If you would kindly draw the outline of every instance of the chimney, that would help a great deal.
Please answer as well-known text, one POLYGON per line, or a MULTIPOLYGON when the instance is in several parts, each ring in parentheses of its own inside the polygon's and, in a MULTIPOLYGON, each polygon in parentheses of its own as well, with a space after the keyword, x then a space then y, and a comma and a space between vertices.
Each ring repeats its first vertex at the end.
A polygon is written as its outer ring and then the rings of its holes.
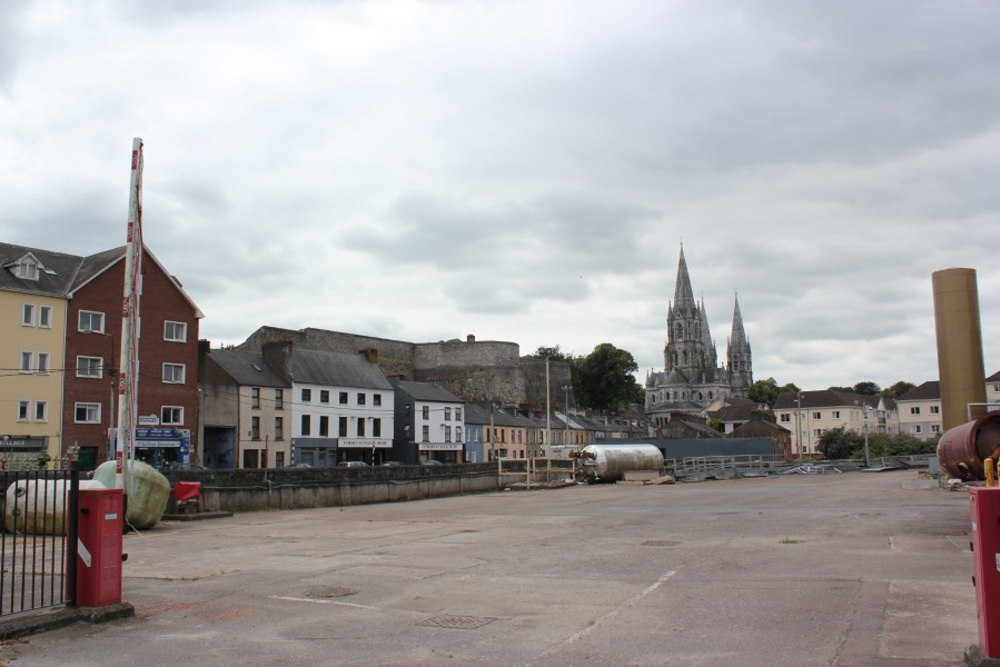
POLYGON ((282 340, 273 340, 265 341, 262 346, 262 354, 266 363, 287 380, 291 380, 291 359, 293 348, 293 344, 291 340, 286 339, 282 340))
POLYGON ((468 334, 467 337, 467 343, 474 343, 476 342, 476 338, 474 334, 468 334))
POLYGON ((374 364, 379 364, 379 354, 377 348, 366 348, 359 351, 359 353, 363 355, 369 363, 374 364))

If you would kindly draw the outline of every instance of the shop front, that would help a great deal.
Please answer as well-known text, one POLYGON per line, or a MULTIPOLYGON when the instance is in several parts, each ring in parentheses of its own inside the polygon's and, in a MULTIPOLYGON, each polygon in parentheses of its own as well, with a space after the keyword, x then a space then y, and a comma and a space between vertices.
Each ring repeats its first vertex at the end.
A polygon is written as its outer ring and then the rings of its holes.
POLYGON ((191 464, 190 429, 138 428, 135 433, 135 448, 134 459, 148 464, 159 470, 164 469, 175 464, 191 464))
POLYGON ((338 463, 349 461, 362 461, 373 466, 380 465, 391 458, 392 440, 383 438, 340 438, 338 444, 338 463))
POLYGON ((423 464, 430 460, 437 461, 442 464, 451 464, 462 463, 463 443, 443 443, 423 442, 418 445, 419 460, 418 463, 423 464))
POLYGON ((47 459, 48 436, 26 436, 4 435, 0 437, 0 467, 3 471, 18 469, 33 469, 45 466, 47 459))

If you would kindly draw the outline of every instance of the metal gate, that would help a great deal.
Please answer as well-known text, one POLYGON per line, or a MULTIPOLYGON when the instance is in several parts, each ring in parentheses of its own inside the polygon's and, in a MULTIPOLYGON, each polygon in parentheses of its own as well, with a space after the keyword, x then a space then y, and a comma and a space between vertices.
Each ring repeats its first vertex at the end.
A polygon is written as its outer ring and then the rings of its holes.
POLYGON ((3 470, 0 474, 3 523, 0 527, 0 617, 32 610, 73 603, 75 590, 75 568, 66 569, 66 562, 76 563, 77 512, 79 473, 74 465, 71 470, 3 470))

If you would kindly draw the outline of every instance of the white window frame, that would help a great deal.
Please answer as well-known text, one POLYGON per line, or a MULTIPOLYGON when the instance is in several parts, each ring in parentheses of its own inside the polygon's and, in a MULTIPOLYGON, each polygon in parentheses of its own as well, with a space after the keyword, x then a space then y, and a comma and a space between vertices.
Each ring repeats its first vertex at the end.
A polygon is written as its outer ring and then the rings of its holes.
POLYGON ((19 400, 18 403, 18 411, 17 422, 26 422, 30 421, 30 406, 31 402, 26 400, 19 400))
POLYGON ((161 406, 161 425, 168 425, 175 426, 184 424, 184 408, 181 406, 161 406), (176 420, 172 418, 176 416, 176 420))
POLYGON ((837 420, 841 419, 841 412, 839 411, 832 411, 832 419, 837 420))
POLYGON ((19 372, 23 374, 29 374, 33 372, 34 353, 29 351, 21 351, 20 356, 20 368, 19 372))
POLYGON ((31 327, 35 327, 35 304, 25 303, 22 308, 22 320, 21 322, 22 326, 31 327))
POLYGON ((102 406, 100 403, 80 402, 74 403, 74 423, 83 424, 101 424, 101 410, 102 406), (81 409, 86 411, 83 419, 80 419, 80 413, 81 409))
POLYGON ((43 328, 52 328, 52 306, 40 305, 38 309, 38 327, 43 328))
POLYGON ((914 425, 914 433, 917 434, 921 434, 922 432, 922 425, 918 424, 914 425))
POLYGON ((913 415, 920 415, 921 411, 919 406, 911 406, 910 410, 910 414, 913 415))
POLYGON ((37 373, 41 375, 48 375, 51 369, 50 360, 50 354, 45 352, 40 352, 36 354, 37 364, 37 373))
POLYGON ((49 413, 47 401, 36 401, 35 403, 34 422, 44 423, 48 422, 49 413))
POLYGON ((931 432, 936 434, 941 432, 942 426, 939 424, 933 424, 930 426, 931 432))
POLYGON ((105 364, 103 357, 81 356, 76 357, 76 377, 87 378, 99 378, 103 377, 105 364))
POLYGON ((930 414, 934 414, 935 415, 940 414, 940 406, 939 406, 934 405, 929 407, 930 414))
POLYGON ((162 366, 162 381, 166 384, 184 384, 186 377, 186 365, 168 362, 164 362, 162 366), (179 374, 179 380, 177 378, 179 374))
POLYGON ((783 423, 790 423, 791 421, 791 415, 787 413, 781 413, 779 416, 779 421, 783 423))
POLYGON ((168 320, 164 322, 164 341, 184 343, 187 342, 187 322, 172 321, 168 320))
POLYGON ((39 277, 39 263, 35 259, 28 257, 24 257, 18 264, 18 277, 27 280, 37 281, 39 277))
POLYGON ((82 332, 89 331, 97 333, 105 333, 105 313, 96 311, 80 310, 78 316, 78 331, 82 332), (95 316, 99 318, 100 328, 93 328, 95 316), (84 321, 85 315, 87 320, 86 325, 84 321))

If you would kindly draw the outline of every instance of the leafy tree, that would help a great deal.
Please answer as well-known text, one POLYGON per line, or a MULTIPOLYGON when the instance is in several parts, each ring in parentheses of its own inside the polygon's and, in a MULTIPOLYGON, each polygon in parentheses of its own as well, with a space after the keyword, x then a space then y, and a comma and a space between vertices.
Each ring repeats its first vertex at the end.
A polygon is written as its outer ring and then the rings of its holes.
POLYGON ((856 393, 854 387, 842 386, 832 386, 828 387, 828 391, 836 391, 852 393, 856 393))
POLYGON ((817 449, 828 459, 841 459, 852 458, 859 447, 863 449, 863 436, 848 430, 843 426, 838 428, 825 430, 821 435, 817 444, 817 449))
POLYGON ((759 380, 754 382, 748 390, 747 398, 753 400, 758 403, 764 403, 771 407, 775 405, 777 399, 780 394, 790 392, 798 392, 799 388, 792 382, 782 386, 778 386, 776 381, 772 376, 764 380, 759 380))
POLYGON ((715 418, 708 419, 708 426, 713 429, 720 432, 724 432, 725 425, 723 421, 715 418))
POLYGON ((571 364, 574 394, 579 405, 605 411, 617 412, 625 409, 638 398, 641 403, 641 395, 636 391, 641 389, 631 374, 639 370, 632 354, 609 343, 601 343, 589 355, 572 359, 571 364))
POLYGON ((526 355, 524 358, 541 360, 548 359, 552 361, 572 361, 572 356, 561 351, 559 344, 552 347, 540 346, 534 353, 526 355))
POLYGON ((862 381, 853 386, 853 392, 862 395, 868 395, 872 396, 880 394, 881 389, 879 385, 870 381, 862 381))
MULTIPOLYGON (((894 456, 906 456, 926 454, 932 454, 936 452, 937 446, 936 440, 923 440, 907 434, 894 434, 890 435, 878 433, 869 434, 869 451, 870 457, 894 456)), ((861 454, 863 454, 863 441, 862 443, 861 454)))
POLYGON ((914 384, 906 381, 898 381, 890 387, 885 388, 881 391, 881 395, 886 398, 895 399, 907 393, 916 387, 914 384))

